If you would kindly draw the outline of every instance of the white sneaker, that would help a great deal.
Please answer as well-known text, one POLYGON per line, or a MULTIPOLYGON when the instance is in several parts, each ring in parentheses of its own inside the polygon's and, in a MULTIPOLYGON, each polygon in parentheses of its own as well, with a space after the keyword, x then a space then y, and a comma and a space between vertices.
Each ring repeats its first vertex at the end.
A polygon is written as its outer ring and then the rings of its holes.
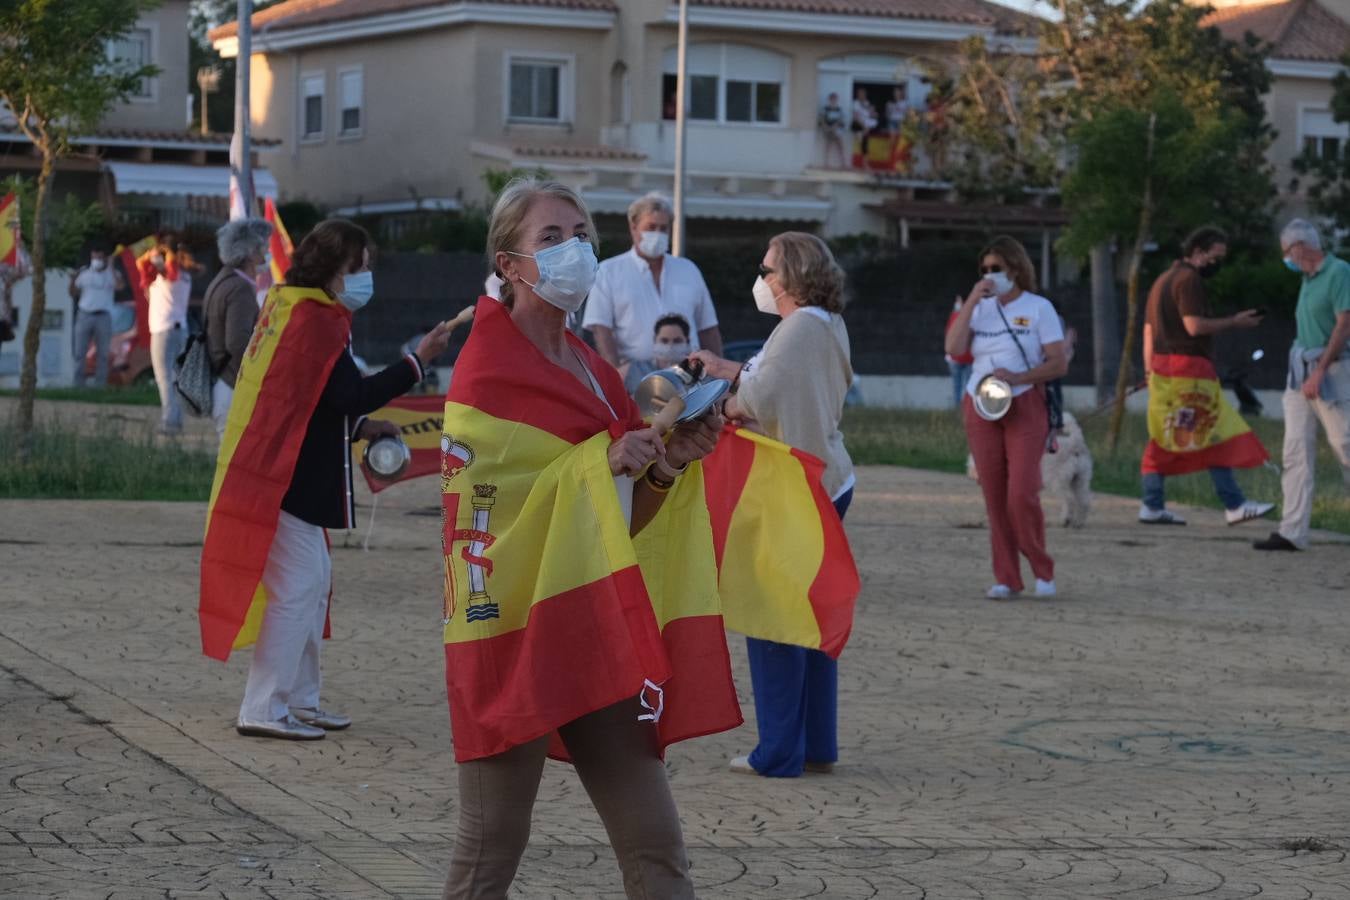
POLYGON ((750 763, 747 755, 735 757, 730 760, 729 767, 730 771, 738 774, 755 775, 759 774, 750 763))
POLYGON ((1020 592, 1014 591, 1007 586, 1002 584, 995 584, 986 591, 985 598, 993 600, 1004 600, 1011 599, 1017 596, 1020 592))
POLYGON ((1225 511, 1225 517, 1228 525, 1232 526, 1263 517, 1267 515, 1274 508, 1274 504, 1266 502, 1246 501, 1242 506, 1225 511))
POLYGON ((1051 597, 1056 596, 1057 592, 1054 580, 1046 581, 1037 579, 1035 585, 1035 595, 1039 597, 1051 597))
POLYGON ((1141 504, 1138 521, 1144 524, 1173 525, 1186 525, 1186 519, 1165 509, 1155 510, 1141 504))

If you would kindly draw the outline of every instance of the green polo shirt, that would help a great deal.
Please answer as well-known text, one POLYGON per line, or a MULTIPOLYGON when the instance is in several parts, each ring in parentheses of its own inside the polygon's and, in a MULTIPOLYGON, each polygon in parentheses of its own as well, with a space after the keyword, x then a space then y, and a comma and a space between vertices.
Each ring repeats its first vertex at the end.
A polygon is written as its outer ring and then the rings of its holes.
POLYGON ((1302 347, 1311 349, 1324 347, 1328 344, 1338 316, 1350 311, 1350 263, 1328 254, 1315 274, 1303 278, 1296 309, 1297 343, 1302 347))

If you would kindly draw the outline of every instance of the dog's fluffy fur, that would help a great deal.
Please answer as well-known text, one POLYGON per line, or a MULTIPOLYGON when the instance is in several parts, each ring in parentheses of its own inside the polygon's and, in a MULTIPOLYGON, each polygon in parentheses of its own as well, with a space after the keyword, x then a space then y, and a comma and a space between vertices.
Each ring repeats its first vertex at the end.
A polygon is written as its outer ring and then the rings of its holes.
MULTIPOLYGON (((1058 452, 1044 454, 1041 463, 1043 488, 1060 497, 1062 501, 1061 524, 1067 527, 1080 528, 1085 525, 1092 504, 1091 483, 1093 464, 1090 452, 1076 419, 1067 410, 1064 414, 1064 425, 1061 434, 1057 435, 1058 452)), ((978 481, 978 473, 972 456, 968 455, 966 467, 968 476, 978 481)))

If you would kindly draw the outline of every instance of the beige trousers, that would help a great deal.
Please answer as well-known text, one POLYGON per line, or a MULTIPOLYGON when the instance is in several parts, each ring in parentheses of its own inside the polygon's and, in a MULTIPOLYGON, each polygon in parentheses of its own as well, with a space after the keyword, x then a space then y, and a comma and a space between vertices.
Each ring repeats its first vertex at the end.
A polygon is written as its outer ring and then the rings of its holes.
MULTIPOLYGON (((1283 510, 1279 533, 1300 549, 1308 549, 1314 485, 1314 471, 1317 446, 1317 422, 1321 423, 1334 454, 1341 465, 1344 482, 1350 489, 1350 398, 1346 398, 1345 387, 1350 385, 1350 378, 1342 378, 1337 385, 1339 392, 1337 401, 1309 400, 1296 390, 1285 390, 1283 397, 1284 423, 1282 488, 1283 510)), ((1332 369, 1349 364, 1341 361, 1332 369)))
MULTIPOLYGON (((694 893, 678 815, 663 762, 658 756, 652 724, 637 721, 641 710, 636 697, 578 719, 558 729, 583 784, 605 827, 618 861, 628 900, 692 900, 694 893)), ((495 756, 459 764, 460 817, 456 845, 443 897, 447 900, 495 900, 506 897, 529 837, 532 811, 546 757, 547 736, 495 756)))

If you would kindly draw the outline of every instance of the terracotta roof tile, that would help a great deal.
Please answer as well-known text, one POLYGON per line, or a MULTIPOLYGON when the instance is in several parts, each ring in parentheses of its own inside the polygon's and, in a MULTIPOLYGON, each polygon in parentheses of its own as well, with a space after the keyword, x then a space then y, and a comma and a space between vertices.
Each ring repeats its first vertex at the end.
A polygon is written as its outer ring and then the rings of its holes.
POLYGON ((691 0, 692 5, 757 10, 943 21, 1020 30, 1032 29, 1042 21, 1033 16, 983 0, 691 0))
MULTIPOLYGON (((79 136, 75 143, 82 145, 97 144, 100 140, 144 142, 148 144, 161 143, 183 143, 199 145, 206 147, 228 147, 233 135, 226 133, 207 133, 185 130, 157 130, 108 127, 98 129, 79 136)), ((262 138, 254 136, 251 143, 257 147, 271 147, 280 145, 281 141, 277 139, 262 138)), ((0 126, 0 136, 21 136, 21 132, 0 126)))
POLYGON ((1350 25, 1314 0, 1276 0, 1272 2, 1236 5, 1216 10, 1204 19, 1204 24, 1217 26, 1224 35, 1238 41, 1248 32, 1273 45, 1271 56, 1279 59, 1336 62, 1350 49, 1350 25))
MULTIPOLYGON (((286 0, 286 1, 253 14, 252 21, 254 31, 282 30, 396 13, 449 4, 450 0, 286 0)), ((535 6, 607 12, 618 12, 617 0, 494 0, 494 2, 525 6, 535 6)), ((237 22, 231 22, 209 31, 208 38, 213 41, 235 36, 237 32, 237 22)))

